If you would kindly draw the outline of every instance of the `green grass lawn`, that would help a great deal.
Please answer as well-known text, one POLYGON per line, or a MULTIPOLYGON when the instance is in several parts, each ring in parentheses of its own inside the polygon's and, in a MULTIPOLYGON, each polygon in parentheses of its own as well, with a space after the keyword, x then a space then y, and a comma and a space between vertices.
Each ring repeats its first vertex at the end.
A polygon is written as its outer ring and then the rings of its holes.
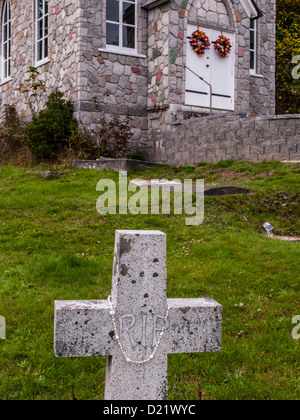
POLYGON ((129 178, 205 179, 206 184, 235 185, 248 188, 253 192, 249 195, 205 198, 205 220, 200 226, 185 226, 185 215, 99 215, 96 210, 96 201, 100 194, 96 190, 97 181, 105 177, 118 181, 118 174, 104 171, 77 171, 66 168, 66 176, 46 180, 40 175, 26 172, 42 168, 26 168, 15 166, 0 166, 0 314, 6 318, 6 340, 0 340, 0 399, 104 399, 105 358, 55 358, 53 348, 54 300, 106 299, 110 293, 115 229, 159 229, 167 234, 168 298, 211 297, 223 305, 223 340, 222 353, 169 355, 169 399, 284 399, 299 399, 299 340, 292 339, 292 317, 300 315, 299 296, 299 243, 291 243, 268 238, 264 234, 263 223, 267 221, 272 224, 276 235, 300 235, 300 166, 277 163, 255 163, 226 161, 215 165, 201 164, 195 167, 162 167, 150 171, 130 173, 129 178))

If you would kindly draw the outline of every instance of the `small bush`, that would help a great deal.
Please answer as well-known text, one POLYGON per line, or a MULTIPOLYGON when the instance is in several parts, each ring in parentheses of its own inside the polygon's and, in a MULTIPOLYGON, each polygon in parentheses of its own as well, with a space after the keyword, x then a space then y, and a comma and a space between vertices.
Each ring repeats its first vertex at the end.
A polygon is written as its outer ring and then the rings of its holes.
POLYGON ((144 161, 145 159, 144 155, 142 153, 139 149, 137 149, 127 155, 127 158, 130 159, 144 161))
POLYGON ((222 160, 224 161, 220 161, 212 166, 214 167, 212 168, 217 169, 225 169, 231 167, 234 163, 234 161, 232 160, 222 160))
POLYGON ((122 158, 127 156, 129 150, 128 146, 128 142, 132 134, 130 126, 131 117, 128 112, 124 120, 119 116, 115 114, 110 120, 107 120, 105 115, 103 114, 100 120, 100 127, 99 132, 97 136, 97 143, 100 148, 102 152, 101 156, 105 156, 113 158, 122 158))
POLYGON ((98 158, 106 152, 101 146, 97 144, 96 140, 93 134, 81 123, 72 133, 68 141, 68 145, 64 153, 67 158, 94 160, 98 158))
POLYGON ((74 131, 78 130, 78 125, 77 121, 73 116, 73 111, 71 101, 63 100, 63 93, 62 93, 56 89, 50 94, 45 107, 38 115, 33 117, 32 121, 26 126, 25 130, 27 138, 26 141, 28 146, 32 153, 37 159, 48 160, 55 160, 63 150, 68 147, 71 136, 74 131))
MULTIPOLYGON (((94 137, 96 140, 97 144, 100 148, 101 152, 100 156, 114 158, 123 158, 127 156, 129 152, 129 148, 128 144, 129 140, 132 135, 130 126, 131 120, 130 111, 128 108, 125 118, 115 114, 110 119, 103 112, 98 122, 100 127, 98 131, 94 131, 94 137)), ((91 99, 97 112, 101 110, 101 105, 99 98, 95 97, 91 99)), ((107 89, 103 96, 108 98, 112 93, 107 89)))
POLYGON ((19 117, 16 111, 15 106, 11 105, 5 105, 5 116, 3 125, 0 125, 0 160, 4 161, 10 160, 17 157, 22 154, 23 156, 29 154, 29 152, 25 145, 25 137, 24 126, 19 117))

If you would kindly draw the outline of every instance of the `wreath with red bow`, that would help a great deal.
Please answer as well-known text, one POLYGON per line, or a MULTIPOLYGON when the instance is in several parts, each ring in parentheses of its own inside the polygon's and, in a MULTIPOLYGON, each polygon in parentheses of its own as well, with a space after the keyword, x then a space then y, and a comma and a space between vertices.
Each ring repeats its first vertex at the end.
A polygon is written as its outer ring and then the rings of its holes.
POLYGON ((226 36, 225 37, 221 31, 221 35, 218 38, 214 45, 215 50, 216 50, 220 57, 225 58, 230 54, 232 46, 229 39, 226 36))
POLYGON ((202 56, 205 54, 205 50, 209 49, 211 44, 209 40, 208 36, 206 36, 205 32, 199 30, 199 28, 195 31, 194 31, 190 39, 190 44, 198 56, 202 56))

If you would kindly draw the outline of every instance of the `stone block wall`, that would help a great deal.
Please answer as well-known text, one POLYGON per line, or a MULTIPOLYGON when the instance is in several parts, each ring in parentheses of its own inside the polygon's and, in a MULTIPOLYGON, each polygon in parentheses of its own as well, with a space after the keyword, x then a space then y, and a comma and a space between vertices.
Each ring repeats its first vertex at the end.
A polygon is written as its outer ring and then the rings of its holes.
MULTIPOLYGON (((99 123, 100 116, 104 113, 108 117, 115 113, 119 115, 125 115, 129 109, 132 117, 132 130, 133 134, 131 144, 133 150, 138 147, 138 142, 143 138, 148 138, 147 99, 147 20, 147 12, 138 6, 138 37, 137 54, 130 55, 106 51, 106 27, 105 23, 106 9, 106 0, 80 0, 80 35, 79 46, 80 52, 78 82, 80 92, 78 101, 75 107, 77 117, 89 128, 95 129, 99 123)), ((137 2, 141 5, 141 0, 137 2)))
POLYGON ((148 150, 148 159, 154 162, 176 165, 195 165, 200 162, 217 162, 221 160, 250 160, 254 161, 267 160, 300 160, 300 115, 291 115, 251 118, 245 114, 233 113, 222 116, 214 116, 191 119, 172 126, 171 130, 153 135, 151 144, 152 148, 148 150))
MULTIPOLYGON (((78 91, 77 74, 79 70, 79 25, 80 12, 79 7, 79 0, 51 0, 49 3, 49 62, 38 68, 40 74, 39 79, 45 82, 47 90, 47 94, 39 96, 38 107, 42 108, 49 93, 55 88, 65 93, 66 98, 76 102, 78 98, 78 91)), ((0 83, 0 118, 4 117, 3 116, 5 104, 15 104, 18 113, 24 118, 31 118, 31 112, 26 102, 24 95, 19 93, 16 89, 23 83, 28 76, 27 71, 30 66, 35 66, 35 31, 33 1, 16 0, 10 2, 11 6, 11 23, 12 31, 11 54, 12 59, 11 72, 11 80, 3 84, 0 83)), ((2 10, 3 0, 0 0, 0 10, 2 10)))

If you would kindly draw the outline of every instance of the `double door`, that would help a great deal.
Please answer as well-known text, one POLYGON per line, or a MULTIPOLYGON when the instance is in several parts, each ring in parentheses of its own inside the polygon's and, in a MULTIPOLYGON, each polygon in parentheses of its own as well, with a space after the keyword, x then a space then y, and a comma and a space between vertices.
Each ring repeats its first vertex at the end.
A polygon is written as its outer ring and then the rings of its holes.
POLYGON ((231 52, 226 58, 221 58, 214 48, 214 43, 218 38, 222 31, 220 30, 201 28, 209 38, 211 43, 210 50, 206 50, 204 55, 199 57, 190 45, 190 35, 198 28, 193 25, 188 25, 186 48, 186 78, 185 103, 188 105, 204 107, 210 108, 210 90, 209 86, 199 79, 196 75, 200 76, 207 82, 212 85, 212 106, 214 109, 227 110, 234 110, 234 81, 235 75, 234 68, 235 61, 234 34, 223 31, 223 34, 230 39, 232 47, 231 52))

